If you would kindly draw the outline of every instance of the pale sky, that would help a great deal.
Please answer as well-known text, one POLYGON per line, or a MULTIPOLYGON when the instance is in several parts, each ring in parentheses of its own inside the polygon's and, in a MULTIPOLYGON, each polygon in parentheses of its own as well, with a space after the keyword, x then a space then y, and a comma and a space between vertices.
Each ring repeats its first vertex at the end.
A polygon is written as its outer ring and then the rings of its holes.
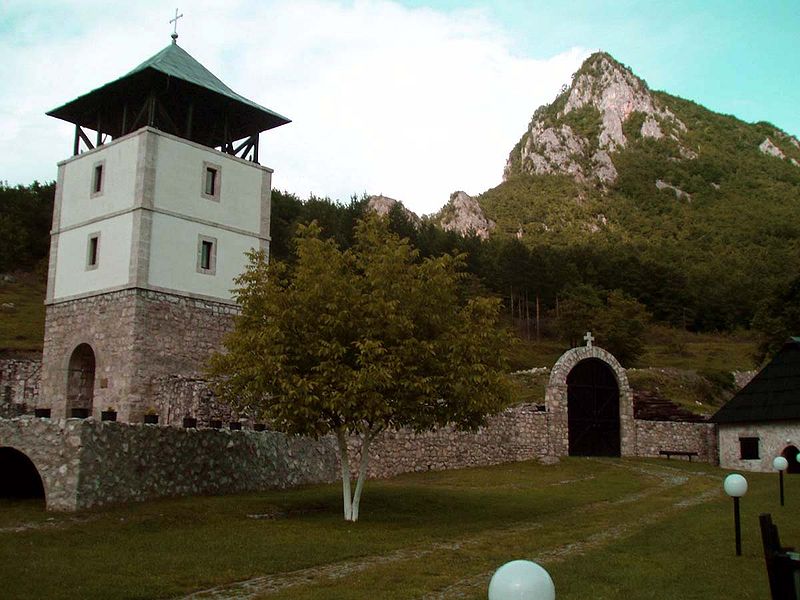
MULTIPOLYGON (((229 0, 224 2, 199 0, 180 3, 179 44, 235 91, 293 120, 291 124, 261 134, 260 162, 274 169, 273 186, 305 197, 312 194, 344 200, 364 192, 395 197, 420 214, 437 211, 457 189, 475 195, 500 183, 505 160, 538 106, 551 101, 592 50, 605 49, 658 89, 662 89, 748 121, 768 120, 791 133, 800 134, 800 91, 795 64, 800 52, 800 4, 794 1, 587 1, 575 0, 440 1, 229 0)), ((58 161, 70 156, 74 126, 45 116, 45 112, 122 75, 169 44, 174 8, 149 0, 125 2, 0 0, 0 179, 12 184, 54 180, 58 161)))

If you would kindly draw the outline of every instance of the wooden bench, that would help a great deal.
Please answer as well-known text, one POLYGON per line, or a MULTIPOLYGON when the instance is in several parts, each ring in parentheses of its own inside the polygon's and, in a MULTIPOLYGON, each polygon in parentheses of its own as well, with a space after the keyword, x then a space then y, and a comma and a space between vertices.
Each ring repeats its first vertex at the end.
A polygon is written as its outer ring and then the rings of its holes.
POLYGON ((793 552, 793 548, 781 546, 777 526, 773 524, 770 514, 760 514, 759 519, 766 566, 772 600, 800 600, 800 555, 793 552))
POLYGON ((688 451, 670 450, 661 450, 658 455, 665 456, 669 459, 673 456, 687 456, 691 463, 693 457, 697 457, 699 456, 697 452, 688 451))

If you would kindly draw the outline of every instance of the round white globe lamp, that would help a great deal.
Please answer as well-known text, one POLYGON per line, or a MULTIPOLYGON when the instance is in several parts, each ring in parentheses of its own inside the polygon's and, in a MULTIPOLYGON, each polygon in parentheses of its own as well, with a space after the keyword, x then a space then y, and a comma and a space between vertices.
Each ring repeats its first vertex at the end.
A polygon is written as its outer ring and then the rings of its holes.
POLYGON ((742 475, 733 473, 727 476, 724 481, 724 487, 725 493, 733 498, 734 504, 734 517, 735 533, 736 555, 741 557, 741 537, 740 514, 739 499, 746 494, 748 487, 747 481, 742 475))
POLYGON ((503 565, 494 573, 489 585, 488 600, 555 600, 555 586, 548 572, 535 562, 524 560, 514 560, 503 565))
POLYGON ((784 490, 783 473, 788 467, 788 461, 785 457, 781 456, 776 456, 773 461, 773 468, 778 471, 779 475, 779 486, 780 502, 781 506, 784 506, 784 490))
POLYGON ((747 480, 742 475, 734 473, 727 476, 724 481, 724 489, 726 494, 735 498, 740 497, 745 495, 748 489, 747 480))

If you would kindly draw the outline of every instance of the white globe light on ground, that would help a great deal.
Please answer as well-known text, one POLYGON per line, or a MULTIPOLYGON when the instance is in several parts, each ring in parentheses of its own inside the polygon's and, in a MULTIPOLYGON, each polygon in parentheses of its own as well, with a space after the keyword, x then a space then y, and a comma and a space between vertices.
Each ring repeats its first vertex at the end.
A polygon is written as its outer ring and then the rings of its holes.
POLYGON ((727 495, 734 497, 739 497, 744 496, 748 488, 747 480, 741 474, 731 474, 726 477, 724 481, 724 489, 727 495))
POLYGON ((773 467, 775 470, 782 471, 786 470, 788 467, 788 460, 782 456, 777 456, 773 461, 773 467))
POLYGON ((555 600, 555 586, 548 572, 535 562, 524 560, 514 560, 503 565, 497 570, 490 581, 488 595, 488 600, 555 600))

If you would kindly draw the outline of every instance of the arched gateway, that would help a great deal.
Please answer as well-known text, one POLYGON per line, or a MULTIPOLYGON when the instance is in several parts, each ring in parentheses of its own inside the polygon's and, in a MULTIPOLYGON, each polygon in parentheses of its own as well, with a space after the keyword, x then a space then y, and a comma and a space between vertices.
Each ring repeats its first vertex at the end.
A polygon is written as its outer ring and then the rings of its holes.
POLYGON ((592 345, 593 338, 587 333, 587 346, 570 349, 561 356, 552 369, 546 393, 546 405, 551 418, 550 431, 552 452, 556 455, 587 456, 625 456, 634 454, 635 444, 635 433, 632 395, 625 370, 611 353, 592 345))

